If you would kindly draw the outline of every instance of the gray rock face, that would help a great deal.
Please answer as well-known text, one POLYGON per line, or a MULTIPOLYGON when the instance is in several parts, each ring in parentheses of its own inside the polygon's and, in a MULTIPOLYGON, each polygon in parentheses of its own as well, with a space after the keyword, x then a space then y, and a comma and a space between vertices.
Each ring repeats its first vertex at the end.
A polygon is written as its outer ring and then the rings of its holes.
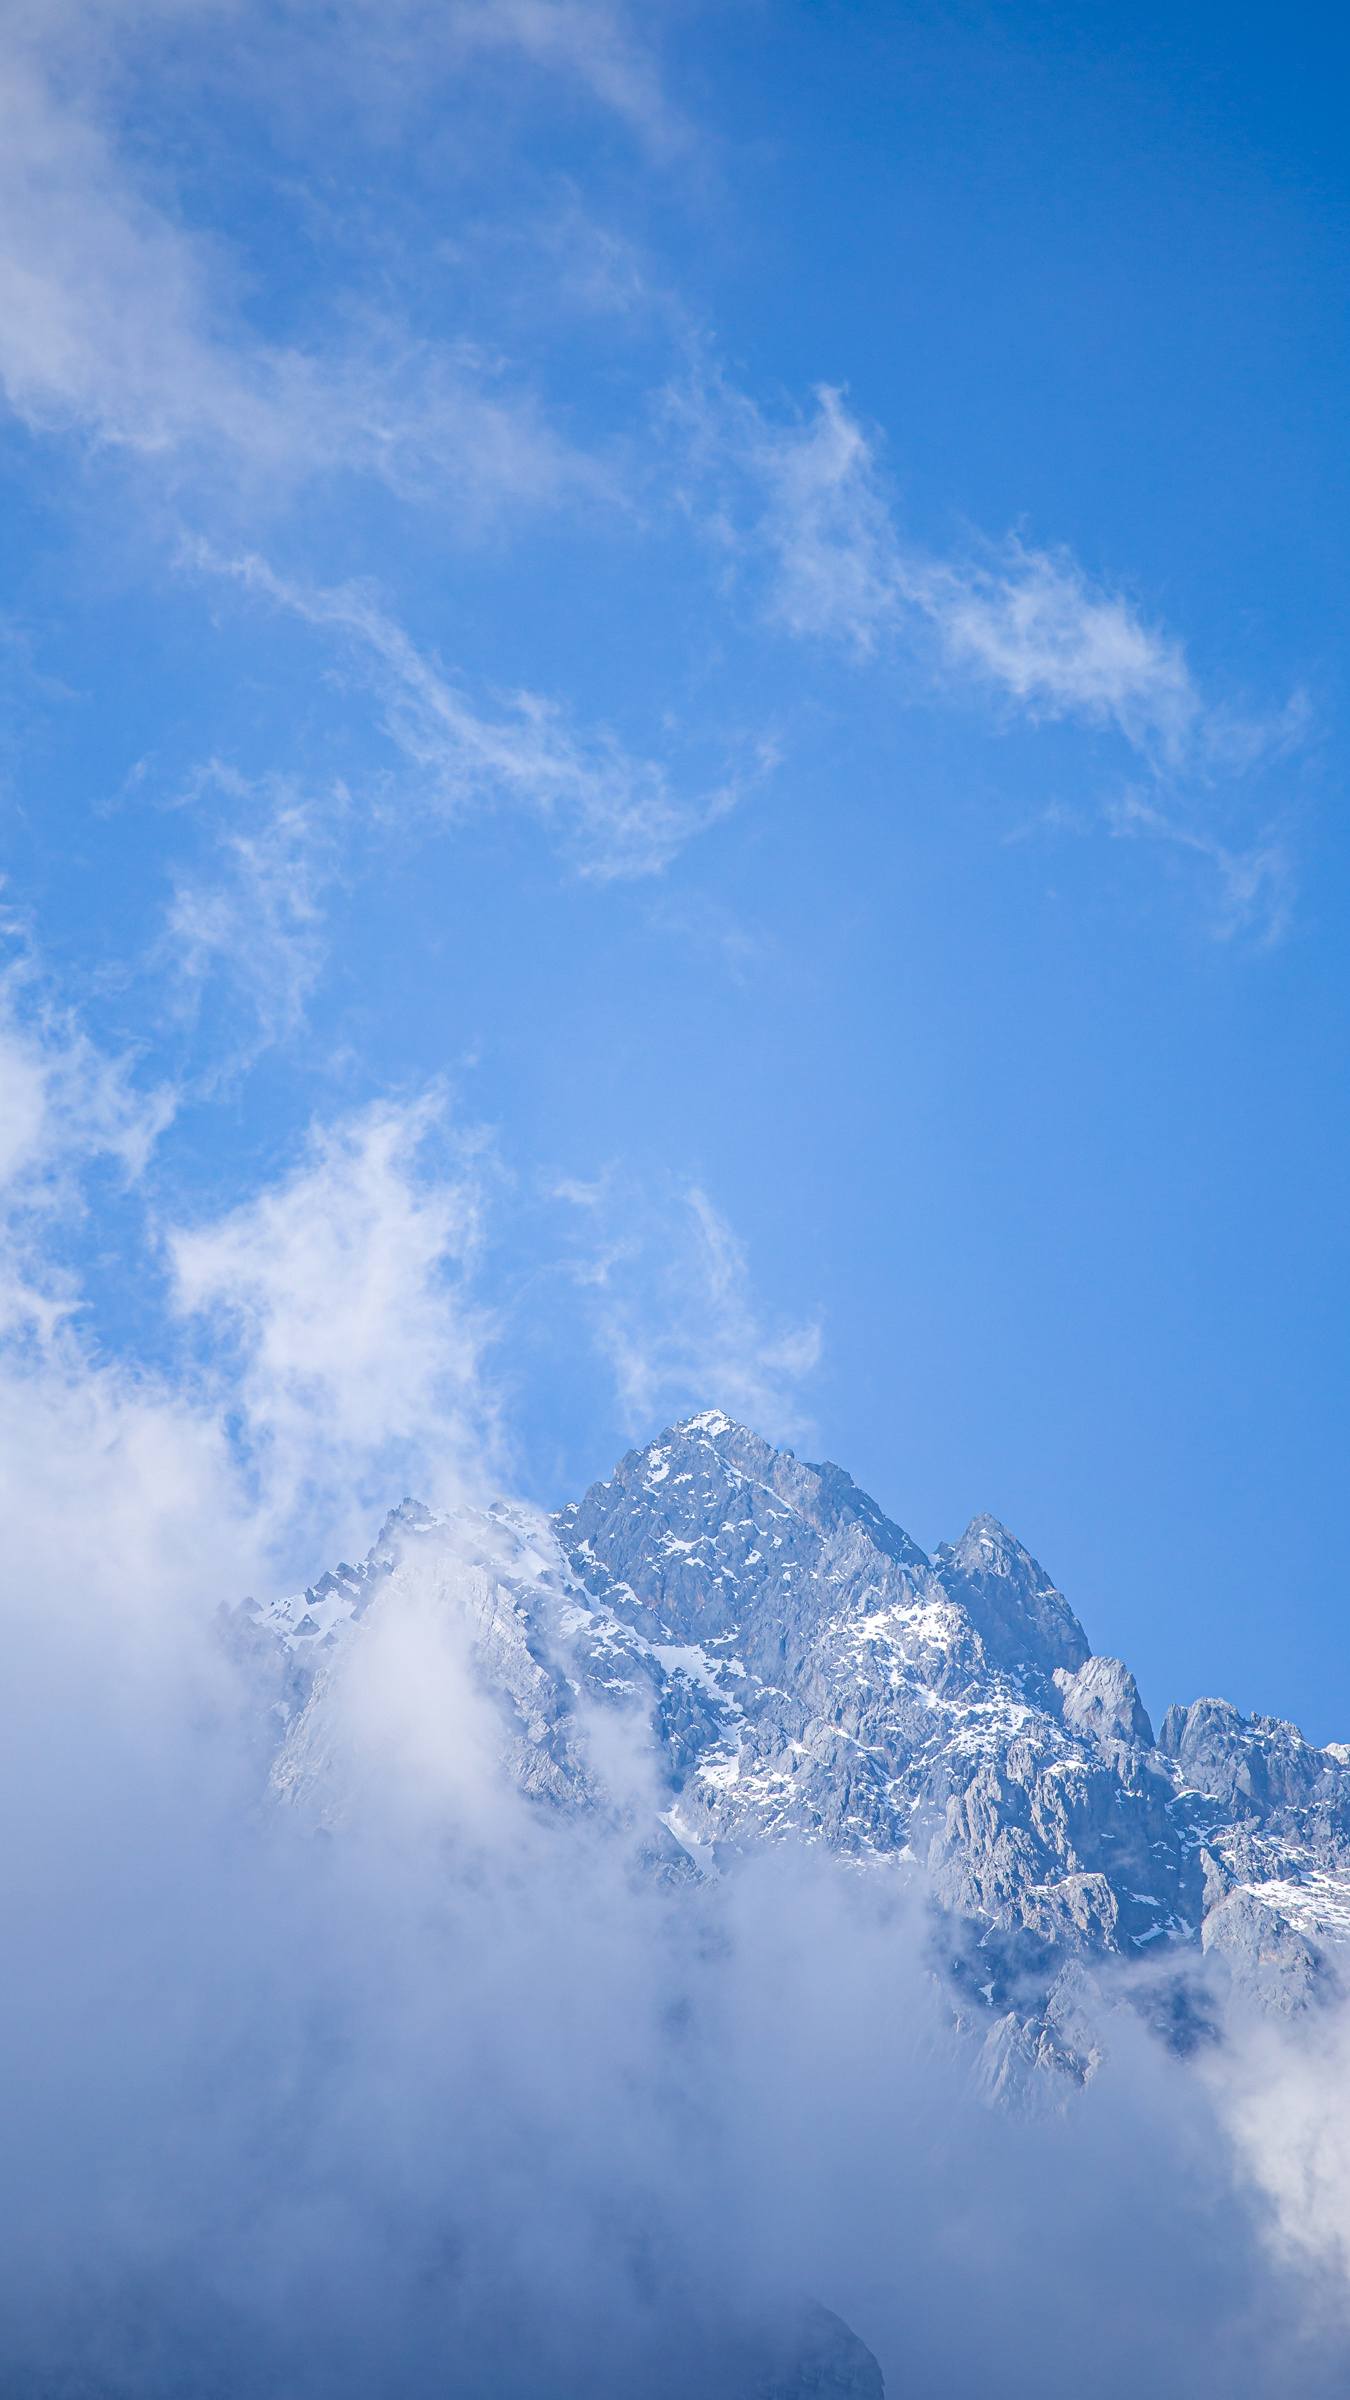
POLYGON ((1142 1705, 1134 1677, 1121 1661, 1102 1657, 1090 1657, 1073 1673, 1059 1667, 1052 1677, 1059 1692, 1062 1719, 1072 1731, 1101 1744, 1116 1741, 1137 1749, 1150 1750, 1155 1746, 1151 1722, 1142 1705))
POLYGON ((277 1790, 337 1820, 344 1804, 343 1691, 391 1616, 416 1605, 453 1611, 509 1773, 540 1806, 610 1806, 589 1765, 582 1721, 612 1710, 649 1720, 665 1789, 648 1856, 661 1873, 715 1872, 755 1844, 793 1839, 926 1878, 960 2009, 986 2035, 989 2080, 1001 2089, 1019 2060, 1091 2068, 1076 1977, 1131 1966, 1154 2019, 1182 2046, 1206 2020, 1195 1979, 1224 1977, 1265 2008, 1304 2008, 1324 1989, 1350 1931, 1350 1748, 1309 1746, 1292 1726, 1206 1699, 1168 1713, 1157 1739, 1127 1666, 1093 1654, 1079 1620, 1034 1558, 988 1516, 930 1558, 837 1466, 807 1464, 710 1410, 635 1451, 552 1522, 509 1507, 436 1519, 406 1503, 361 1568, 340 1567, 301 1597, 252 1614, 247 1627, 283 1728, 272 1771, 277 1790))
POLYGON ((880 2366, 866 2346, 841 2319, 823 2308, 815 2307, 785 2344, 783 2359, 766 2364, 745 2389, 745 2400, 886 2400, 880 2366))
POLYGON ((993 1517, 978 1515, 955 1545, 940 1547, 935 1563, 944 1585, 963 1607, 978 1632, 990 1662, 1017 1673, 1075 1671, 1089 1658, 1089 1644, 1076 1616, 1037 1563, 993 1517))
POLYGON ((1277 1906, 1270 1905, 1250 1890, 1239 1887, 1221 1897, 1206 1915, 1201 1931, 1204 1954, 1221 1961, 1245 1991, 1271 2013, 1288 2016, 1297 2014, 1316 1997, 1324 1966, 1317 1946, 1302 1933, 1277 1906))
POLYGON ((1136 1955, 1153 1940, 1189 1937, 1201 1914, 1202 1878, 1194 1844, 1183 1837, 1175 1808, 1180 1781, 1158 1754, 1132 1678, 1117 1663, 1091 1659, 1083 1628, 1037 1562, 989 1517, 929 1559, 836 1469, 807 1466, 714 1414, 693 1420, 627 1460, 558 1521, 559 1536, 593 1615, 578 1644, 637 1642, 660 1662, 656 1717, 671 1769, 670 1827, 698 1858, 793 1834, 859 1858, 913 1856, 925 1865, 935 1897, 957 1918, 979 1924, 983 1945, 977 1988, 992 2007, 1031 1977, 1046 1986, 1074 1951, 1136 1955))

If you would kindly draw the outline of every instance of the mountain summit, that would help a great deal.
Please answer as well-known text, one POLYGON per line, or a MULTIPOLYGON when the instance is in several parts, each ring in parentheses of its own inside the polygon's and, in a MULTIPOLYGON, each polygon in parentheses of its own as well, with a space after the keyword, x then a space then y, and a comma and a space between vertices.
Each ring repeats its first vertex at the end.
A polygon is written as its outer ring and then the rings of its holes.
POLYGON ((1049 2062, 1086 2074, 1092 2059, 1070 2025, 1083 1971, 1117 1974, 1177 2047, 1202 2036, 1214 1992, 1226 1987, 1284 2013, 1331 1989, 1350 1928, 1350 1747, 1313 1748, 1293 1726, 1206 1699, 1169 1711, 1157 1737, 1127 1666, 1093 1654, 1079 1619, 1040 1565, 995 1518, 980 1516, 931 1558, 837 1465, 806 1463, 713 1409, 669 1428, 551 1519, 509 1506, 437 1516, 406 1502, 361 1567, 340 1566, 302 1595, 250 1613, 247 1631, 285 1726, 271 1771, 275 1789, 338 1822, 351 1793, 332 1728, 344 1678, 361 1672, 364 1647, 412 1601, 455 1612, 504 1768, 540 1807, 613 1808, 586 1729, 610 1715, 649 1726, 660 1786, 650 1854, 666 1873, 716 1874, 754 1846, 793 1840, 922 1880, 957 2009, 984 2043, 993 2080, 1049 2062))

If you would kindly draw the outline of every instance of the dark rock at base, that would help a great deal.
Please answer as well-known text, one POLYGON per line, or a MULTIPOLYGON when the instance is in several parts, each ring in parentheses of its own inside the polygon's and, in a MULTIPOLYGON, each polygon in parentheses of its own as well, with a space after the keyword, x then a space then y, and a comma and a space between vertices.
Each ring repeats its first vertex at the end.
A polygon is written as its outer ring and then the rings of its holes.
POLYGON ((884 2381, 880 2366, 868 2348, 841 2318, 817 2305, 808 2311, 785 2356, 769 2365, 745 2388, 745 2400, 884 2400, 884 2381))

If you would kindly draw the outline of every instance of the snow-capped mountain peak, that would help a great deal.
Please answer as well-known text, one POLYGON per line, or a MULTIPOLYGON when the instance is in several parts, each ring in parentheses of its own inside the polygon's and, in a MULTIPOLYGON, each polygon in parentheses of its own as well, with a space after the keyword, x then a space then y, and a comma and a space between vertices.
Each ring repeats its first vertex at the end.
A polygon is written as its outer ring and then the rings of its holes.
POLYGON ((339 1565, 301 1596, 250 1613, 249 1635, 269 1677, 281 1733, 272 1772, 278 1791, 341 1818, 346 1696, 369 1680, 402 1610, 441 1611, 456 1628, 462 1669, 489 1711, 478 1727, 517 1788, 543 1807, 587 1810, 621 1805, 595 1766, 594 1728, 612 1716, 645 1729, 653 1771, 653 1851, 702 1874, 767 1841, 816 1843, 857 1867, 924 1877, 964 2005, 988 2017, 1004 2075, 1009 2043, 1039 2058, 1062 1978, 1080 1962, 1136 1971, 1180 2040, 1205 2012, 1188 1994, 1199 1974, 1226 1976, 1275 2007, 1302 2005, 1335 1976, 1338 1948, 1350 1935, 1350 1748, 1314 1749, 1290 1726, 1205 1699, 1169 1712, 1157 1737, 1127 1665, 1095 1654, 1073 1609, 1029 1551, 988 1514, 929 1558, 839 1466, 805 1462, 714 1409, 667 1428, 554 1517, 506 1505, 433 1516, 410 1501, 392 1513, 361 1566, 339 1565))

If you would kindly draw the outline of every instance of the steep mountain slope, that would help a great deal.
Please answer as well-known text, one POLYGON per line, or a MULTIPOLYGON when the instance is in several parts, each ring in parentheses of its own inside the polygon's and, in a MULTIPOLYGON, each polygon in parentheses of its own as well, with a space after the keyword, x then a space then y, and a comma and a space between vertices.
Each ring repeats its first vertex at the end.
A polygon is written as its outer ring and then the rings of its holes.
POLYGON ((1337 1952, 1350 1935, 1350 1746, 1311 1747, 1292 1726, 1206 1699, 1169 1713, 1156 1737, 1127 1666, 1094 1655, 1075 1613, 1037 1563, 997 1521, 981 1516, 930 1560, 838 1466, 805 1464, 716 1412, 704 1412, 634 1453, 553 1522, 508 1506, 438 1518, 405 1502, 361 1568, 340 1567, 301 1597, 253 1612, 249 1629, 284 1727, 271 1772, 277 1789, 339 1822, 352 1792, 350 1752, 336 1756, 344 1690, 362 1689, 409 1611, 448 1610, 462 1633, 466 1671, 486 1713, 475 1729, 539 1805, 602 1810, 627 1806, 594 1765, 596 1720, 635 1717, 650 1723, 661 1786, 650 1854, 670 1871, 716 1871, 749 1845, 795 1839, 923 1879, 960 2006, 983 2032, 995 2081, 1019 2060, 1089 2063, 1075 2019, 1083 1969, 1119 1972, 1181 2047, 1206 2023, 1205 1986, 1232 1985, 1278 2011, 1303 2007, 1334 1977, 1337 1952))

